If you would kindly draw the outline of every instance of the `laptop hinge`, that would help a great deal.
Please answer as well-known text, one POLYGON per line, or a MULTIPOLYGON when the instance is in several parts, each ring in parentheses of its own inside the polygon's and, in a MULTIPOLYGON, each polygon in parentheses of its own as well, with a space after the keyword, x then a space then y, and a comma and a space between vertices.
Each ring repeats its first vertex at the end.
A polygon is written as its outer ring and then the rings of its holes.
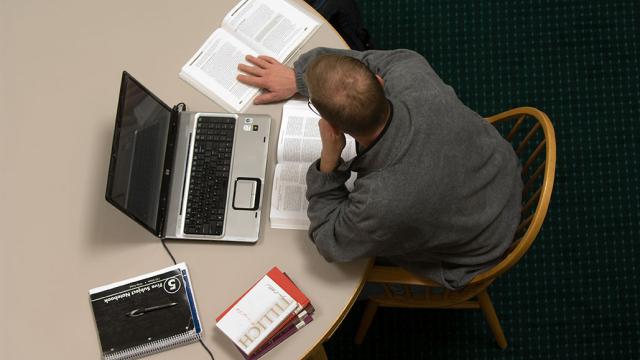
POLYGON ((186 104, 182 102, 181 102, 177 104, 171 109, 175 112, 179 113, 183 111, 186 111, 186 104))
POLYGON ((158 216, 157 236, 163 238, 166 232, 165 228, 167 221, 166 222, 167 202, 170 182, 173 175, 172 171, 175 155, 175 145, 178 121, 180 116, 180 112, 186 110, 186 105, 181 102, 173 107, 170 122, 170 128, 163 170, 163 175, 161 195, 158 216))

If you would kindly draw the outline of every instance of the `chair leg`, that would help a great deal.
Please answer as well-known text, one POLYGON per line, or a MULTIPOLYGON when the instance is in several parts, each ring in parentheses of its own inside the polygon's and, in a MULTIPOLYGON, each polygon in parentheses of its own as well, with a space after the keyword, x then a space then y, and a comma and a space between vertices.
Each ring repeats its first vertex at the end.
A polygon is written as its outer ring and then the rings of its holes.
POLYGON ((507 346, 507 342, 502 329, 494 308, 486 289, 477 295, 480 307, 498 344, 501 349, 505 349, 507 346))
POLYGON ((357 344, 362 344, 363 340, 366 335, 378 308, 378 304, 372 300, 368 300, 365 310, 358 328, 356 334, 354 341, 357 344))
POLYGON ((325 350, 322 343, 319 343, 304 360, 328 360, 328 358, 325 350))

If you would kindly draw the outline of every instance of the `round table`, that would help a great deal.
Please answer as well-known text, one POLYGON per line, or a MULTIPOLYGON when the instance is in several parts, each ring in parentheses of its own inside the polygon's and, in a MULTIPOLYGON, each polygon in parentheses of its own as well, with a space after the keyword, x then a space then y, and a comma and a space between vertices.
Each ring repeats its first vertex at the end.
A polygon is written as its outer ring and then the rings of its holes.
MULTIPOLYGON (((0 221, 3 229, 1 259, 4 283, 0 296, 1 315, 0 359, 88 359, 100 357, 100 347, 87 290, 172 265, 159 240, 103 200, 121 72, 126 69, 170 106, 181 101, 197 111, 222 111, 221 107, 177 77, 180 68, 220 24, 224 15, 236 4, 236 0, 198 0, 183 2, 163 0, 113 1, 7 1, 0 3, 0 106, 2 110, 0 138, 0 221)), ((203 339, 218 360, 243 358, 235 347, 215 326, 215 317, 275 264, 288 273, 316 306, 314 321, 266 355, 264 359, 295 359, 307 355, 330 334, 348 311, 362 285, 368 262, 364 260, 344 264, 326 263, 304 231, 270 229, 269 204, 282 104, 250 107, 247 112, 268 114, 273 118, 259 242, 253 245, 172 240, 167 243, 177 260, 188 264, 204 330, 203 339)), ((333 28, 322 19, 323 25, 303 48, 302 52, 317 46, 347 47, 333 28)), ((154 359, 208 359, 200 345, 192 344, 154 355, 154 359)), ((296 5, 322 18, 301 0, 296 5)))

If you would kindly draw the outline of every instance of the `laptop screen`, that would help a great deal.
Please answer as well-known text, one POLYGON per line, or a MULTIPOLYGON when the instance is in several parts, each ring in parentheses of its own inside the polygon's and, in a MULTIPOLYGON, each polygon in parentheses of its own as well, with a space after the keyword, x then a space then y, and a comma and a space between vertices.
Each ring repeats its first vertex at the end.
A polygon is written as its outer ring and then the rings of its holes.
POLYGON ((171 115, 171 109, 125 72, 123 76, 120 93, 110 168, 109 182, 106 195, 107 199, 117 207, 158 235, 161 222, 158 218, 163 177, 163 173, 171 115))

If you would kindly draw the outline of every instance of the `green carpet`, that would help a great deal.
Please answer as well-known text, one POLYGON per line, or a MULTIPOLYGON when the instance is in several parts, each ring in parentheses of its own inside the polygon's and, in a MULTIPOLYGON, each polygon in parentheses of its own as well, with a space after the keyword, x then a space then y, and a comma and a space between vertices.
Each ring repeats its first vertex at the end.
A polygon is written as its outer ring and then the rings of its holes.
POLYGON ((640 1, 536 1, 376 0, 359 0, 365 21, 379 49, 409 48, 420 52, 469 107, 486 116, 518 106, 534 106, 546 112, 553 122, 557 133, 558 159, 556 182, 549 213, 540 235, 524 259, 489 289, 509 343, 507 350, 498 350, 480 312, 471 310, 418 310, 380 309, 362 346, 355 346, 352 341, 364 304, 357 304, 325 347, 331 359, 640 359, 640 185, 640 124, 640 1))

